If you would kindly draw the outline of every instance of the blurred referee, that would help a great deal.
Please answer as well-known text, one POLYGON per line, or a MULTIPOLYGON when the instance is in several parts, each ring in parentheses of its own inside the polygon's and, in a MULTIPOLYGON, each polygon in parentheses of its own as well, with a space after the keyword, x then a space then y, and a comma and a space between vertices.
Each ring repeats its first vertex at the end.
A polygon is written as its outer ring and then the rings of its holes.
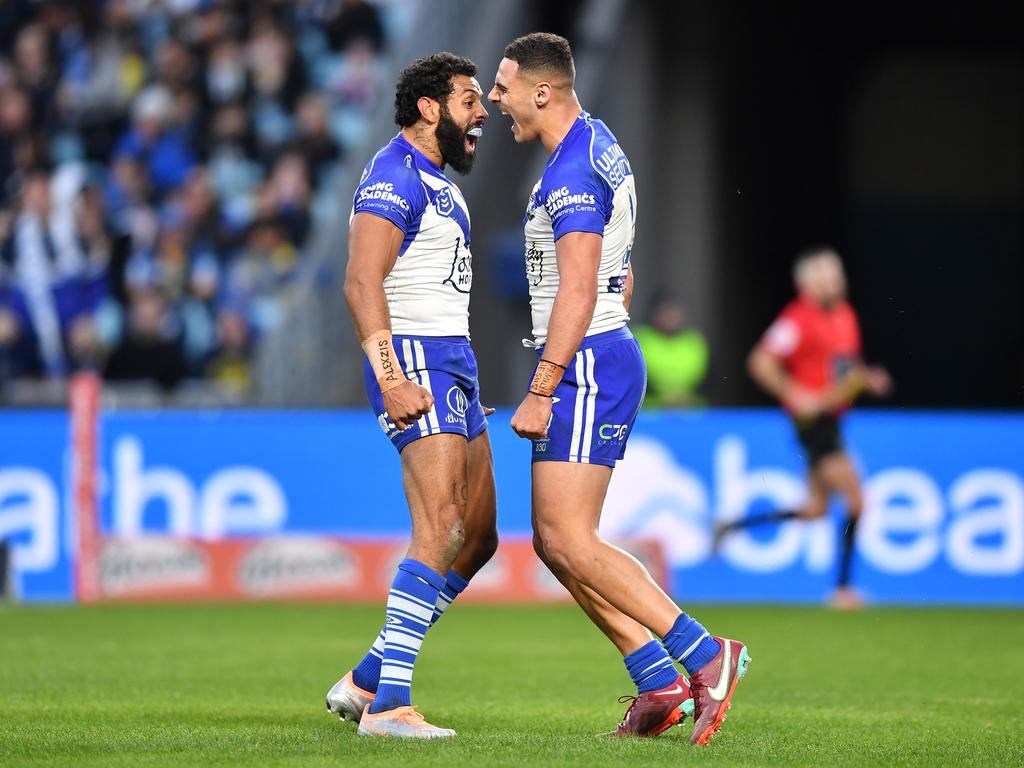
POLYGON ((850 586, 851 566, 856 528, 863 504, 860 476, 845 449, 841 433, 841 417, 862 392, 884 397, 891 388, 891 379, 883 368, 866 366, 861 359, 861 339, 857 315, 846 299, 846 281, 841 260, 835 250, 825 245, 804 250, 793 265, 797 295, 772 324, 748 357, 748 371, 759 386, 778 400, 792 418, 808 467, 808 496, 803 508, 750 516, 718 527, 716 541, 733 531, 760 524, 795 519, 818 519, 826 513, 830 495, 838 492, 847 504, 837 586, 832 603, 838 608, 858 607, 861 598, 850 586))

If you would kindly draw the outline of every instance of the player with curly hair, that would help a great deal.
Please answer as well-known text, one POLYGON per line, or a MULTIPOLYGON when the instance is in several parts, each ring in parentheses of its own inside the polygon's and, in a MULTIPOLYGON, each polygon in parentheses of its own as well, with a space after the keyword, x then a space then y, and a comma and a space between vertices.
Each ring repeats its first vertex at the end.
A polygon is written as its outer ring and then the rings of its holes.
POLYGON ((342 719, 358 721, 361 735, 418 738, 454 737, 455 731, 430 724, 410 705, 413 668, 426 632, 493 554, 497 546, 495 486, 485 410, 480 404, 476 361, 469 342, 468 311, 472 279, 469 212, 461 191, 443 172, 447 165, 464 175, 470 171, 487 112, 473 62, 450 53, 438 53, 413 61, 401 74, 396 87, 395 120, 401 130, 367 165, 355 194, 350 226, 345 295, 356 331, 366 353, 365 382, 368 398, 381 428, 400 454, 404 485, 412 522, 412 539, 406 556, 399 564, 388 596, 385 625, 363 659, 327 693, 327 708, 342 719))

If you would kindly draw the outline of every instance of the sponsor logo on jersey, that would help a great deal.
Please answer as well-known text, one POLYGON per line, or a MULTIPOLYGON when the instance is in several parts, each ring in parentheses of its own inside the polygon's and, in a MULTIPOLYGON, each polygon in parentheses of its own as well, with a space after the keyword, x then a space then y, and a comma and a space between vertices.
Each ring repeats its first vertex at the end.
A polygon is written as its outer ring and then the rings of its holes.
POLYGON ((394 192, 394 184, 389 182, 378 182, 359 189, 357 204, 365 201, 378 200, 395 205, 405 211, 411 211, 411 206, 407 200, 394 192))
POLYGON ((461 238, 456 238, 453 260, 449 276, 443 282, 451 285, 457 291, 461 293, 470 293, 472 276, 470 261, 470 255, 469 251, 461 248, 461 238))
POLYGON ((627 157, 620 147, 616 142, 597 159, 597 164, 613 188, 618 188, 627 177, 633 174, 627 157))
POLYGON ((550 192, 545 201, 545 206, 550 214, 553 215, 558 211, 568 206, 596 206, 596 200, 595 196, 589 193, 570 193, 568 186, 564 186, 550 192))

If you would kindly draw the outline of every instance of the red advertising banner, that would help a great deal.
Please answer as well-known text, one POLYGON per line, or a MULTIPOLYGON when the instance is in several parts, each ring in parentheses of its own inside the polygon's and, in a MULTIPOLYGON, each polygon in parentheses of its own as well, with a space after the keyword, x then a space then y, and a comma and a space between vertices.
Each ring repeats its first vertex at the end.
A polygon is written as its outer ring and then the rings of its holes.
MULTIPOLYGON (((385 599, 399 561, 405 556, 407 542, 395 538, 373 540, 296 534, 214 540, 169 536, 106 537, 100 531, 96 490, 98 426, 101 383, 93 373, 77 374, 70 384, 69 403, 73 461, 73 493, 77 531, 76 595, 79 602, 134 601, 332 600, 341 601, 377 601, 385 599)), ((474 577, 462 600, 489 602, 565 601, 572 599, 536 556, 529 537, 505 537, 489 564, 474 577)), ((660 543, 648 540, 631 540, 619 543, 641 560, 659 583, 667 587, 667 567, 660 543)))
MULTIPOLYGON (((98 549, 91 554, 82 551, 83 560, 94 560, 85 567, 97 577, 92 589, 79 595, 83 602, 112 601, 228 601, 243 600, 378 601, 386 596, 398 562, 405 554, 407 542, 396 540, 347 540, 331 536, 287 536, 209 541, 164 536, 98 539, 98 549)), ((472 581, 462 601, 497 602, 567 601, 570 597, 534 554, 531 541, 526 537, 503 540, 494 558, 472 581)), ((667 573, 660 546, 650 541, 631 541, 626 548, 641 560, 663 586, 667 573)))

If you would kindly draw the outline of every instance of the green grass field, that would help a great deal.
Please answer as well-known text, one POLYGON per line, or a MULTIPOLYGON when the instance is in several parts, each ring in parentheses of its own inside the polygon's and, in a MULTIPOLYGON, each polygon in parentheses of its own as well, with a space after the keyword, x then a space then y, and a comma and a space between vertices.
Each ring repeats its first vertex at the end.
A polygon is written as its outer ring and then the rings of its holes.
POLYGON ((379 627, 381 608, 289 605, 220 606, 0 607, 0 766, 149 766, 292 765, 296 766, 615 765, 802 765, 815 766, 944 765, 965 766, 1024 765, 1024 616, 1021 612, 889 609, 842 615, 815 608, 708 607, 693 611, 714 630, 747 641, 753 661, 722 731, 707 749, 688 746, 689 722, 656 739, 602 739, 594 735, 615 726, 624 709, 615 699, 631 689, 619 656, 574 607, 456 607, 429 634, 416 672, 415 700, 432 721, 458 729, 460 736, 449 742, 385 742, 357 737, 354 725, 338 721, 324 711, 324 691, 356 660, 379 627))

